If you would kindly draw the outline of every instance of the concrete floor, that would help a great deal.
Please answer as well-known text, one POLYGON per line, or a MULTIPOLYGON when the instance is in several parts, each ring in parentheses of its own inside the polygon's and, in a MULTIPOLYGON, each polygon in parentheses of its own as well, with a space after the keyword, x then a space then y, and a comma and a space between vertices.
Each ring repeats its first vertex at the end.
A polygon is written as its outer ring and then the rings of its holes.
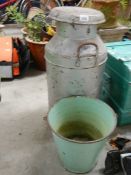
MULTIPOLYGON (((34 70, 29 73, 25 78, 21 79, 17 79, 12 81, 6 82, 2 82, 0 92, 2 95, 2 101, 0 104, 0 175, 71 175, 73 174, 64 170, 59 161, 56 151, 55 146, 52 139, 50 131, 47 124, 46 118, 48 110, 47 85, 46 82, 46 74, 34 70)), ((102 174, 102 170, 104 166, 104 161, 108 147, 107 145, 100 155, 99 160, 97 165, 92 172, 88 173, 90 175, 98 175, 102 174)), ((131 132, 130 127, 121 127, 123 128, 118 128, 116 132, 121 133, 131 132)))

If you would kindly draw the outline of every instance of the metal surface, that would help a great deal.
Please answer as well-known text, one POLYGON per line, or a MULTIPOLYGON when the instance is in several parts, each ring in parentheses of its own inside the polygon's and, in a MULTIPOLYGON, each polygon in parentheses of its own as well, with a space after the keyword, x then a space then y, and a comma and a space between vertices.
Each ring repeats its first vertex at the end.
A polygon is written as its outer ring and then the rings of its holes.
POLYGON ((22 26, 21 26, 17 24, 5 24, 2 30, 2 35, 5 36, 9 36, 17 38, 18 37, 22 39, 23 38, 22 31, 21 33, 22 26))
POLYGON ((92 45, 96 47, 96 54, 89 55, 88 53, 87 57, 91 57, 92 56, 96 57, 95 60, 94 68, 96 66, 97 66, 98 50, 98 46, 94 43, 85 43, 83 44, 82 44, 78 47, 77 54, 76 67, 79 67, 80 65, 80 60, 81 62, 80 58, 81 59, 80 55, 80 51, 83 46, 87 46, 88 44, 88 46, 92 45))
POLYGON ((12 65, 10 64, 11 65, 7 65, 3 66, 2 64, 2 67, 0 63, 0 77, 3 79, 12 79, 13 78, 12 65))
MULTIPOLYGON (((57 21, 56 24, 56 30, 57 30, 56 34, 50 41, 46 46, 45 56, 47 65, 48 93, 49 91, 49 103, 50 107, 58 100, 64 97, 79 95, 86 96, 94 97, 98 97, 101 80, 104 67, 107 56, 106 53, 106 49, 103 43, 99 37, 96 32, 97 32, 96 25, 91 24, 89 25, 85 24, 85 25, 70 23, 61 22, 57 21)), ((74 8, 76 12, 78 11, 80 13, 75 13, 80 16, 81 14, 85 13, 85 9, 83 10, 78 8, 74 8)), ((65 17, 67 14, 71 17, 71 14, 65 10, 65 17)), ((55 9, 58 10, 58 8, 54 8, 51 14, 55 13, 55 9)), ((55 16, 56 21, 58 19, 55 16)), ((87 11, 88 13, 88 8, 87 11)), ((58 18, 59 21, 59 16, 58 18)))
POLYGON ((99 11, 93 9, 80 7, 57 7, 53 9, 52 9, 49 15, 50 18, 55 20, 58 21, 70 23, 81 24, 97 24, 105 22, 105 19, 103 13, 99 11))
MULTIPOLYGON (((106 141, 106 138, 112 133, 116 126, 116 119, 114 111, 106 104, 99 100, 83 97, 70 97, 61 100, 53 106, 53 107, 49 113, 48 120, 50 126, 52 130, 53 135, 58 152, 60 159, 61 159, 64 166, 66 170, 76 173, 85 173, 90 171, 96 164, 100 152, 104 146, 106 141), (65 137, 59 133, 59 128, 63 125, 67 123, 72 121, 75 122, 77 121, 87 123, 101 133, 101 137, 98 138, 100 139, 89 141, 73 140, 65 137)), ((68 128, 68 133, 72 133, 72 127, 68 128)), ((95 131, 93 131, 91 129, 87 131, 93 133, 95 136, 95 131)), ((86 131, 86 129, 84 133, 88 132, 86 131)))

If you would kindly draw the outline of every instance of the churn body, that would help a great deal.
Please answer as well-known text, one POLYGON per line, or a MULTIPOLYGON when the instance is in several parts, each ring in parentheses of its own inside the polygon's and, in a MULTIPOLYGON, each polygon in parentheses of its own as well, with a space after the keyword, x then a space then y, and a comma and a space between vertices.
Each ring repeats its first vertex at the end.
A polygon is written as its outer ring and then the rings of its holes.
POLYGON ((48 91, 49 95, 49 107, 54 106, 55 102, 65 97, 74 96, 78 95, 81 96, 98 97, 101 83, 102 75, 104 67, 107 57, 106 49, 101 39, 97 34, 97 24, 104 22, 104 17, 102 13, 96 10, 87 8, 75 7, 57 7, 52 10, 49 16, 52 19, 56 21, 56 34, 50 41, 46 46, 45 55, 47 70, 48 91))

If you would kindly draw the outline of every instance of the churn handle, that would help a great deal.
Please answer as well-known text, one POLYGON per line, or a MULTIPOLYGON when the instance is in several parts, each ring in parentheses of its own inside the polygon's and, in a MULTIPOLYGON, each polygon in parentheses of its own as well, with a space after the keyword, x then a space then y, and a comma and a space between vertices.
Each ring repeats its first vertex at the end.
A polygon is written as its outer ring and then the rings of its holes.
POLYGON ((97 44, 93 43, 89 42, 91 43, 85 43, 80 45, 77 50, 77 54, 76 67, 80 67, 80 50, 83 46, 88 45, 92 45, 96 47, 96 54, 94 55, 90 55, 92 56, 96 56, 96 60, 95 65, 97 65, 98 52, 98 48, 97 44))

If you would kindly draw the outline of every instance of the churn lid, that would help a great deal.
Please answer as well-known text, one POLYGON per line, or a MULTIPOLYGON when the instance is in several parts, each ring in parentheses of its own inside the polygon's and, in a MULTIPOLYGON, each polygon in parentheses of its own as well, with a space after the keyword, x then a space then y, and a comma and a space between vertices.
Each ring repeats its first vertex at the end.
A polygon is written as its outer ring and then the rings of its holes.
POLYGON ((49 19, 50 18, 54 20, 68 23, 81 24, 97 24, 105 22, 104 14, 101 12, 97 10, 89 8, 75 7, 56 7, 52 9, 49 15, 49 19))

